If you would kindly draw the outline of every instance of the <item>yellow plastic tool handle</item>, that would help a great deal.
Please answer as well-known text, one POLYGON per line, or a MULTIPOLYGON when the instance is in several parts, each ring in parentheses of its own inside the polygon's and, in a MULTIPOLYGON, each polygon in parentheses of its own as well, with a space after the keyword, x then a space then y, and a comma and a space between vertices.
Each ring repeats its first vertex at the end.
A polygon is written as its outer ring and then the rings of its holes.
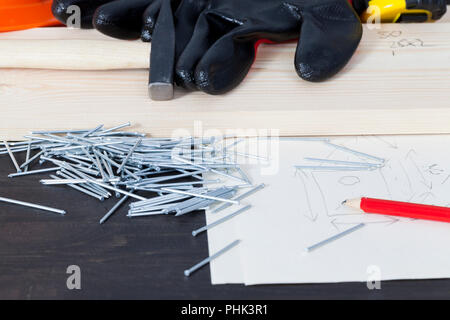
POLYGON ((361 21, 371 23, 376 22, 385 23, 408 22, 431 22, 440 19, 446 12, 446 0, 367 0, 363 0, 366 4, 366 10, 361 15, 361 21))

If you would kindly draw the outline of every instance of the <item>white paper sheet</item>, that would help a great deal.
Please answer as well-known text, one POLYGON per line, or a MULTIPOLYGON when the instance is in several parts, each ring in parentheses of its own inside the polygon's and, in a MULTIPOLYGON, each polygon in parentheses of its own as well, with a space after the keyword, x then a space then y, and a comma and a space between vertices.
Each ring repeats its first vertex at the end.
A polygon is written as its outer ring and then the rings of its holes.
MULTIPOLYGON (((237 284, 245 282, 243 271, 243 266, 241 263, 242 260, 240 255, 242 242, 239 245, 225 254, 210 262, 211 282, 213 284, 237 284)), ((219 225, 208 231, 208 242, 210 256, 233 241, 239 239, 239 236, 236 231, 235 225, 239 220, 239 215, 231 220, 219 225)), ((228 209, 216 214, 211 214, 208 209, 206 217, 207 224, 210 224, 221 218, 225 215, 232 212, 237 209, 233 205, 232 210, 228 209)))
POLYGON ((295 165, 311 165, 316 163, 304 160, 305 156, 357 162, 376 162, 369 159, 336 149, 322 142, 312 141, 280 141, 279 156, 274 158, 277 164, 271 163, 272 168, 278 167, 276 174, 261 174, 261 167, 253 165, 244 166, 254 184, 264 183, 268 186, 249 198, 248 202, 254 206, 249 211, 208 233, 211 252, 220 248, 219 242, 226 243, 237 238, 243 240, 239 247, 240 262, 237 255, 229 255, 214 263, 211 268, 213 283, 228 283, 242 281, 246 284, 366 281, 375 269, 382 279, 438 278, 450 277, 450 261, 447 248, 450 238, 450 224, 357 213, 341 206, 341 202, 346 199, 362 196, 424 203, 447 206, 450 202, 450 152, 446 151, 450 143, 450 136, 400 136, 396 137, 356 137, 332 139, 331 142, 386 159, 384 167, 373 171, 326 172, 317 170, 294 170, 295 165), (367 223, 365 227, 308 254, 303 253, 305 248, 361 222, 367 223), (241 265, 241 270, 229 267, 241 265))

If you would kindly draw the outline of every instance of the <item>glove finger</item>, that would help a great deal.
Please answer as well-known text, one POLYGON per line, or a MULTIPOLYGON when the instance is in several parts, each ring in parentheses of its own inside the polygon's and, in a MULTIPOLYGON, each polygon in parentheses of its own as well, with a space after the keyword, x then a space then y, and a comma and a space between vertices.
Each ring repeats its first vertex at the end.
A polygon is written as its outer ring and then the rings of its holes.
POLYGON ((152 40, 152 36, 154 28, 156 24, 156 20, 160 10, 161 6, 161 0, 156 0, 150 4, 146 9, 144 12, 143 17, 143 21, 141 33, 141 39, 146 42, 150 42, 152 40))
POLYGON ((138 39, 141 34, 143 13, 148 6, 154 2, 154 0, 118 0, 104 4, 94 12, 93 23, 96 29, 105 34, 112 37, 127 40, 138 39))
POLYGON ((197 88, 195 82, 195 69, 198 63, 211 46, 222 36, 226 34, 236 26, 229 23, 231 22, 223 19, 212 14, 203 12, 200 16, 198 20, 193 34, 185 49, 181 54, 176 65, 175 76, 176 83, 180 86, 189 89, 194 90, 197 88))
MULTIPOLYGON (((152 40, 152 36, 160 10, 162 2, 162 0, 155 0, 145 9, 143 16, 143 21, 141 33, 141 39, 145 42, 149 42, 152 40)), ((172 7, 172 12, 175 12, 179 6, 181 0, 170 0, 172 7)), ((198 14, 197 17, 198 19, 198 14)))
POLYGON ((295 67, 299 76, 305 80, 316 82, 325 80, 333 76, 337 73, 345 66, 352 56, 356 49, 361 39, 362 33, 362 27, 358 17, 347 1, 334 1, 329 4, 314 7, 302 12, 302 19, 300 35, 300 39, 297 48, 295 60, 295 67))
POLYGON ((209 94, 223 94, 233 89, 240 84, 248 73, 255 59, 255 40, 245 40, 241 37, 242 33, 249 34, 240 28, 238 28, 218 40, 205 54, 198 64, 195 70, 195 83, 197 88, 209 94))
POLYGON ((74 13, 71 9, 75 6, 79 8, 80 15, 80 24, 81 28, 88 29, 93 29, 92 18, 96 9, 100 6, 104 4, 113 1, 111 0, 54 0, 52 4, 52 12, 56 19, 63 23, 67 25, 72 17, 74 13))
POLYGON ((206 7, 209 1, 210 0, 181 0, 181 3, 178 3, 176 10, 174 10, 175 14, 174 13, 176 24, 176 58, 178 59, 186 47, 192 36, 198 19, 201 13, 206 7))

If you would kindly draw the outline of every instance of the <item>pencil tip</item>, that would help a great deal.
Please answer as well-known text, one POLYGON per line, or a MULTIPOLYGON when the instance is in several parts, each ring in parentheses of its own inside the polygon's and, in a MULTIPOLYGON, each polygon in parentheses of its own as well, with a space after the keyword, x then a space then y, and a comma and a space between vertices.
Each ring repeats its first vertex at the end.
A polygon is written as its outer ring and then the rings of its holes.
POLYGON ((347 203, 347 200, 344 200, 344 202, 343 200, 341 204, 344 205, 347 203))

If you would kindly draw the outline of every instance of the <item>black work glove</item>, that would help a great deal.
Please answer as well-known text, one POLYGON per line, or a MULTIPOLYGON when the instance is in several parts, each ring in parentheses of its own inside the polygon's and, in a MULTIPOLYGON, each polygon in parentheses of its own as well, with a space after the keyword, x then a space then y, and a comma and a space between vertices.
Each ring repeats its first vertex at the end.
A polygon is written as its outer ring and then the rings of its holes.
POLYGON ((62 22, 66 24, 74 18, 70 16, 74 10, 70 7, 77 6, 81 15, 80 24, 82 28, 95 28, 99 31, 109 36, 121 39, 129 40, 141 37, 145 41, 153 41, 151 57, 151 66, 149 89, 149 94, 153 100, 167 100, 173 97, 173 79, 175 62, 189 41, 193 33, 196 22, 200 14, 205 8, 209 0, 54 0, 52 6, 53 14, 62 22))
MULTIPOLYGON (((71 6, 79 6, 81 14, 81 28, 94 28, 107 35, 116 38, 128 40, 136 39, 140 37, 145 41, 151 41, 152 35, 163 0, 54 0, 52 7, 53 14, 62 23, 66 24, 71 14, 66 11, 71 6)), ((177 31, 183 41, 187 43, 191 36, 196 22, 199 15, 206 5, 207 0, 170 0, 172 4, 172 10, 174 13, 176 22, 179 27, 177 31)))
POLYGON ((362 34, 362 28, 359 18, 347 0, 210 0, 210 4, 200 16, 197 22, 193 36, 176 63, 176 80, 179 85, 191 89, 199 89, 210 94, 222 94, 236 87, 246 76, 255 58, 256 46, 262 38, 273 42, 283 42, 294 39, 299 39, 295 59, 295 68, 300 77, 309 81, 322 81, 334 75, 342 69, 353 55, 360 41, 362 34))

